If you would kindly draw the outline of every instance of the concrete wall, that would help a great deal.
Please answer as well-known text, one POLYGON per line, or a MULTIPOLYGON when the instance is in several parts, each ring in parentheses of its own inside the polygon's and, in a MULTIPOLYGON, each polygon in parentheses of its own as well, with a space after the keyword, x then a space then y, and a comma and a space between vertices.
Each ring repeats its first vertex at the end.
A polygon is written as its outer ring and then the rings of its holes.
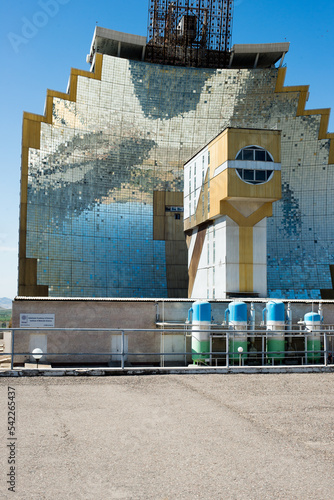
MULTIPOLYGON (((194 301, 185 299, 181 300, 170 299, 166 300, 159 299, 153 300, 73 299, 39 299, 17 298, 13 304, 13 328, 20 328, 20 314, 55 314, 55 328, 47 330, 35 329, 15 332, 15 352, 31 352, 39 338, 35 335, 46 335, 40 338, 40 342, 46 344, 48 352, 58 353, 62 352, 81 353, 111 353, 112 332, 93 332, 89 330, 93 328, 110 329, 128 329, 132 330, 143 329, 143 332, 132 331, 127 332, 129 353, 159 353, 161 349, 161 323, 167 323, 164 328, 172 328, 174 323, 184 324, 188 316, 188 311, 194 301), (57 328, 84 328, 88 330, 84 332, 76 331, 70 332, 58 331, 57 328)), ((41 361, 52 363, 109 363, 115 361, 110 354, 97 358, 91 355, 62 357, 61 361, 56 357, 51 355, 41 361)), ((290 301, 294 325, 308 312, 318 311, 319 301, 290 301)), ((231 300, 211 302, 213 322, 217 324, 223 324, 226 309, 231 300)), ((324 315, 324 325, 334 324, 334 301, 321 301, 324 315)), ((156 355, 152 356, 145 355, 136 357, 129 357, 129 362, 133 364, 137 363, 160 364, 160 356, 156 355)), ((253 301, 256 313, 256 323, 260 324, 266 300, 253 301)), ((21 363, 29 360, 29 356, 15 356, 15 363, 21 363)), ((190 338, 187 338, 187 352, 191 350, 190 338)), ((184 331, 184 326, 180 325, 180 336, 184 331)), ((251 300, 245 300, 248 304, 249 312, 251 300)), ((288 301, 284 301, 286 308, 288 301)))
MULTIPOLYGON (((121 302, 73 300, 33 300, 15 300, 13 307, 13 328, 20 327, 20 314, 55 314, 55 328, 116 329, 122 328, 139 329, 155 329, 156 306, 154 302, 121 302)), ((68 332, 53 330, 35 330, 15 332, 15 352, 27 352, 31 343, 31 336, 37 333, 47 335, 47 352, 67 352, 88 353, 92 352, 111 353, 111 332, 68 332)), ((160 352, 160 336, 150 332, 133 332, 128 334, 128 346, 130 352, 160 352)), ((63 363, 84 362, 110 362, 110 356, 101 357, 97 358, 93 356, 69 356, 60 358, 63 363)), ((47 362, 56 362, 55 356, 48 356, 47 362)), ((16 362, 22 362, 23 357, 18 357, 16 362)), ((156 356, 151 362, 158 362, 156 356)), ((139 357, 138 361, 143 361, 139 357)))

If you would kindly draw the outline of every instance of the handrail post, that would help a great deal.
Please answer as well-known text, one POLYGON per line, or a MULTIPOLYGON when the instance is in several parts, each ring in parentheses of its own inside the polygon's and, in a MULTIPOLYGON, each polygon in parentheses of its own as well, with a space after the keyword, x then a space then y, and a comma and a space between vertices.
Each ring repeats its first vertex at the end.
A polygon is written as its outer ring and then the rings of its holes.
POLYGON ((15 330, 13 329, 12 328, 11 345, 11 370, 13 370, 14 362, 14 336, 15 330))
POLYGON ((324 363, 326 367, 328 363, 327 354, 327 336, 325 332, 324 333, 324 363))
POLYGON ((212 366, 212 354, 213 342, 211 334, 210 335, 210 366, 212 366))
POLYGON ((121 369, 124 370, 124 331, 122 331, 121 334, 121 369))
POLYGON ((227 330, 226 335, 226 368, 229 368, 229 333, 227 330))

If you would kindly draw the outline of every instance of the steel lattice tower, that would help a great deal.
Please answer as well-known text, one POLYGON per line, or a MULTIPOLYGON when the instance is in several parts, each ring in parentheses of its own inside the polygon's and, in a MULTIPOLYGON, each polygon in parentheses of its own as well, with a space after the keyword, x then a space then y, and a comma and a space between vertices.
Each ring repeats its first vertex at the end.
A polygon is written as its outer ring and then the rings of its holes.
POLYGON ((146 60, 153 63, 185 66, 222 68, 228 66, 233 14, 233 0, 150 0, 149 5, 148 34, 147 39, 146 60))

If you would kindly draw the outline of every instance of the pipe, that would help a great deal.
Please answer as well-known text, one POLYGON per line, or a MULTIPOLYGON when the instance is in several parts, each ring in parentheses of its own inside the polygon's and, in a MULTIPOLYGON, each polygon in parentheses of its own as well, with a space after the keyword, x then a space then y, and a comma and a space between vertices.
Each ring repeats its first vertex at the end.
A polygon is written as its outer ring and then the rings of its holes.
POLYGON ((288 330, 292 331, 292 313, 291 304, 289 301, 288 305, 286 318, 288 327, 288 330))
POLYGON ((225 311, 225 325, 229 326, 228 325, 227 316, 229 316, 229 309, 228 307, 225 311))
POLYGON ((188 323, 190 323, 190 315, 194 314, 193 313, 193 308, 191 307, 188 311, 188 323))
MULTIPOLYGON (((251 331, 254 331, 255 329, 255 325, 256 317, 255 312, 254 303, 251 303, 250 316, 250 327, 251 331)), ((255 341, 255 337, 253 336, 251 336, 251 341, 253 345, 255 341)))
POLYGON ((265 320, 267 309, 268 308, 264 308, 262 312, 262 324, 264 325, 266 324, 265 320))
POLYGON ((322 324, 324 320, 323 314, 323 310, 322 303, 319 303, 318 312, 319 316, 320 314, 320 320, 322 324))

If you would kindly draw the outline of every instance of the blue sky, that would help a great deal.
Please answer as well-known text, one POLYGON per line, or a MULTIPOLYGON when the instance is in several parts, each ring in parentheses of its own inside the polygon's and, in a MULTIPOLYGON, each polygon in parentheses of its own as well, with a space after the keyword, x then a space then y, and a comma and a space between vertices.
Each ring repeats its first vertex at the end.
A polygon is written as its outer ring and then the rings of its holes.
MULTIPOLYGON (((0 296, 15 297, 17 290, 17 260, 22 117, 23 111, 43 114, 47 88, 65 92, 71 67, 89 70, 86 58, 96 24, 102 27, 147 36, 148 0, 95 0, 91 2, 79 0, 17 0, 13 2, 0 2, 0 35, 2 50, 0 89, 1 192, 0 201, 0 296)), ((290 0, 275 1, 271 0, 235 0, 232 43, 250 43, 291 42, 290 50, 285 60, 288 69, 286 85, 310 84, 310 95, 307 108, 334 108, 334 3, 330 1, 290 0)), ((331 112, 329 131, 334 133, 334 112, 331 112)))

